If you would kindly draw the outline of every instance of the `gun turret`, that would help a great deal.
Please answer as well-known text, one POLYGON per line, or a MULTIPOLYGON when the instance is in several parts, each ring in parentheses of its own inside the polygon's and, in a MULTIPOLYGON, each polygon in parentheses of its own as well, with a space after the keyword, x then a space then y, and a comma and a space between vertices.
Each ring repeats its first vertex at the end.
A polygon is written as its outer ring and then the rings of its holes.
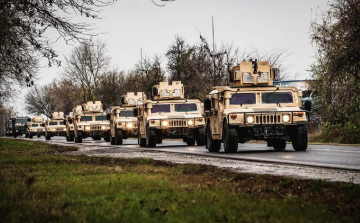
POLYGON ((169 99, 184 99, 186 94, 186 87, 180 82, 182 81, 173 81, 171 85, 168 84, 168 82, 160 82, 159 85, 155 85, 152 89, 152 93, 153 97, 154 100, 169 99))
POLYGON ((249 62, 242 62, 237 66, 233 67, 231 74, 232 87, 247 86, 257 86, 255 85, 264 86, 273 86, 273 80, 277 80, 280 74, 279 69, 274 68, 270 65, 269 61, 261 61, 253 60, 255 61, 250 60, 249 62))
POLYGON ((44 122, 44 118, 40 116, 37 116, 32 118, 32 123, 43 123, 44 122))
POLYGON ((89 101, 86 103, 82 104, 82 111, 85 113, 102 112, 103 112, 103 103, 102 105, 101 101, 89 101))
POLYGON ((137 93, 131 92, 127 92, 127 94, 122 96, 121 101, 122 107, 134 107, 142 103, 143 100, 147 100, 147 98, 144 92, 135 92, 137 93))
POLYGON ((64 119, 64 112, 53 112, 51 115, 51 119, 55 120, 56 119, 61 120, 59 119, 64 119))

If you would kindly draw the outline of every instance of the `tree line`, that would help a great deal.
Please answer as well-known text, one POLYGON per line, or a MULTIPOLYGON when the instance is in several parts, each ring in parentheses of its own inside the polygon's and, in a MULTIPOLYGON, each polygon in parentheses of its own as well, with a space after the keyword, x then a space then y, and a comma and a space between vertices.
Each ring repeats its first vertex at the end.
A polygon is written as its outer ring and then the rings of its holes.
POLYGON ((142 58, 130 71, 119 71, 111 66, 111 58, 108 54, 106 43, 100 40, 90 40, 75 47, 65 60, 64 67, 59 79, 55 80, 51 83, 43 86, 34 86, 25 97, 26 109, 33 114, 43 114, 49 117, 52 111, 63 111, 68 114, 74 106, 88 100, 100 100, 108 107, 120 104, 121 96, 127 92, 145 92, 150 98, 152 86, 162 81, 180 81, 187 86, 189 98, 204 99, 214 85, 229 85, 229 73, 232 67, 236 65, 241 61, 256 58, 262 60, 268 60, 275 66, 282 68, 284 75, 287 71, 283 63, 288 55, 287 51, 261 52, 255 48, 250 51, 242 51, 230 44, 223 44, 210 50, 205 38, 200 36, 198 43, 190 45, 183 37, 177 35, 163 56, 158 55, 142 58), (162 62, 165 57, 166 65, 162 62))

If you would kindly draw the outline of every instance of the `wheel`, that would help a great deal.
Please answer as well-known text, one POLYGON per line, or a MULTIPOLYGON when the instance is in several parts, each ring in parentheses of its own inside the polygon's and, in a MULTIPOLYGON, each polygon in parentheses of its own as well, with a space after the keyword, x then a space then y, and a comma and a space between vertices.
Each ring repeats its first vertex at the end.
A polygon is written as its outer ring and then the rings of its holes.
POLYGON ((204 146, 206 143, 206 133, 205 128, 199 128, 198 131, 196 138, 196 144, 199 146, 204 146))
POLYGON ((70 141, 74 141, 74 133, 70 133, 69 140, 70 141))
POLYGON ((156 145, 157 138, 156 135, 155 130, 153 130, 147 129, 146 140, 146 146, 149 147, 155 147, 156 145))
POLYGON ((111 145, 115 145, 115 137, 111 137, 110 142, 111 145))
POLYGON ((116 130, 115 133, 115 144, 118 145, 122 145, 123 143, 123 138, 122 131, 120 130, 116 130))
POLYGON ((42 136, 38 135, 36 136, 39 138, 42 136))
POLYGON ((308 143, 308 139, 307 130, 305 125, 299 125, 294 128, 294 131, 292 139, 292 144, 295 151, 306 151, 308 143))
POLYGON ((78 137, 75 136, 75 143, 82 143, 82 134, 80 131, 78 134, 78 137))
POLYGON ((17 138, 17 134, 15 134, 14 133, 13 138, 17 138))
POLYGON ((107 133, 104 139, 105 139, 106 142, 110 142, 111 137, 110 133, 107 133))
POLYGON ((26 133, 25 136, 25 138, 29 138, 29 134, 26 133))
POLYGON ((207 136, 206 143, 206 148, 207 148, 209 152, 219 152, 219 151, 221 147, 221 142, 220 140, 216 140, 212 139, 212 135, 210 126, 210 122, 207 126, 207 130, 206 132, 207 136))
POLYGON ((285 150, 286 146, 286 141, 281 139, 275 139, 274 141, 273 139, 272 145, 276 152, 277 151, 281 151, 285 150))
POLYGON ((146 138, 141 138, 141 135, 139 131, 138 133, 138 143, 140 146, 141 147, 145 147, 146 145, 146 138))
POLYGON ((223 137, 224 149, 225 153, 236 153, 238 149, 238 132, 236 128, 232 128, 228 125, 225 125, 223 129, 223 137))
POLYGON ((31 135, 30 133, 28 136, 29 139, 32 139, 33 137, 32 133, 31 135))
POLYGON ((191 146, 195 144, 195 139, 193 138, 187 138, 186 141, 187 145, 191 146))
POLYGON ((163 140, 162 136, 159 134, 157 134, 157 139, 156 144, 162 144, 162 140, 163 140))
POLYGON ((46 140, 51 140, 51 136, 49 135, 44 136, 46 137, 46 140))

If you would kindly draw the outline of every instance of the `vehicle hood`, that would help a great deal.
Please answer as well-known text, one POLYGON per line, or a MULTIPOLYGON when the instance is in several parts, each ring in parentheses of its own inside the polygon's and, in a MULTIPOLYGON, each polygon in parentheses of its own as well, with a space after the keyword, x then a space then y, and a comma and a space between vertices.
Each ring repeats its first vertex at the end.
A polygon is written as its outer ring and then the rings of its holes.
POLYGON ((200 118, 204 117, 200 114, 165 114, 167 115, 162 115, 148 116, 147 118, 148 120, 155 119, 187 119, 196 118, 200 118))
POLYGON ((224 113, 227 114, 235 112, 270 112, 293 111, 297 111, 302 110, 301 108, 297 107, 270 107, 272 108, 266 107, 248 107, 246 108, 238 108, 224 109, 224 113))

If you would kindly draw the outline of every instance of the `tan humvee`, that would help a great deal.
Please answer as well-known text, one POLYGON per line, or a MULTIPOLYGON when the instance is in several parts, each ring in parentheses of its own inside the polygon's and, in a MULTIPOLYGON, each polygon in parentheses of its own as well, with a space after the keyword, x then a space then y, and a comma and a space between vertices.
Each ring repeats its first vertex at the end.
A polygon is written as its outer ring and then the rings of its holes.
POLYGON ((201 113, 202 107, 201 102, 196 99, 185 99, 185 93, 186 89, 180 81, 173 81, 171 86, 166 82, 160 82, 159 85, 155 85, 152 90, 153 100, 144 100, 143 103, 135 113, 138 113, 139 127, 138 141, 140 146, 154 147, 158 144, 162 143, 162 138, 181 138, 189 145, 194 145, 196 140, 197 145, 205 145, 205 141, 206 137, 205 132, 205 122, 201 113))
POLYGON ((302 92, 294 87, 277 87, 273 86, 273 81, 275 77, 279 75, 278 69, 272 68, 268 61, 256 61, 241 62, 239 66, 233 67, 231 77, 232 86, 217 86, 210 93, 204 103, 204 117, 206 117, 206 130, 207 134, 206 147, 210 152, 218 152, 223 141, 225 152, 229 153, 238 151, 238 143, 244 143, 250 140, 266 140, 269 146, 279 151, 284 150, 286 146, 286 141, 291 141, 296 151, 305 151, 307 148, 307 131, 305 126, 308 122, 308 112, 311 108, 311 103, 307 103, 306 110, 301 109, 302 105, 302 92))
POLYGON ((107 116, 110 123, 110 135, 111 133, 110 143, 113 145, 123 145, 123 139, 126 139, 130 137, 138 137, 138 118, 134 114, 134 110, 138 105, 142 104, 142 101, 147 99, 144 92, 137 92, 136 94, 133 92, 128 92, 127 94, 122 96, 121 101, 121 106, 115 106, 111 107, 111 111, 107 116))
POLYGON ((44 118, 40 116, 37 116, 32 118, 32 122, 28 123, 28 136, 30 139, 33 138, 34 135, 37 135, 37 137, 41 137, 41 135, 45 136, 45 123, 44 118))
POLYGON ((74 128, 74 123, 76 115, 81 115, 82 113, 82 105, 76 105, 72 110, 68 116, 67 114, 65 118, 66 130, 66 140, 69 141, 74 141, 75 137, 74 128))
MULTIPOLYGON (((92 137, 93 140, 99 140, 103 137, 107 142, 110 141, 109 132, 110 128, 109 123, 106 116, 106 112, 104 112, 103 104, 99 101, 89 101, 86 103, 82 104, 82 111, 78 110, 74 113, 74 117, 73 121, 74 125, 74 135, 75 143, 82 143, 82 138, 92 137)), ((79 108, 77 106, 75 109, 79 108)))
POLYGON ((51 115, 51 119, 45 121, 45 134, 46 140, 50 140, 52 136, 65 136, 66 132, 64 120, 64 113, 62 112, 53 112, 51 115))

